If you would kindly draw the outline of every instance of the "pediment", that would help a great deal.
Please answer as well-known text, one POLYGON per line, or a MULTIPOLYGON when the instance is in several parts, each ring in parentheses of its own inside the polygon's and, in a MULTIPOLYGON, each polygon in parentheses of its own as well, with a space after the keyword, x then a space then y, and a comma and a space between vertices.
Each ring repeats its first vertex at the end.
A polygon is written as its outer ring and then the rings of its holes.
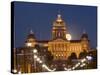
POLYGON ((53 40, 53 42, 66 42, 66 40, 60 39, 61 38, 53 40))

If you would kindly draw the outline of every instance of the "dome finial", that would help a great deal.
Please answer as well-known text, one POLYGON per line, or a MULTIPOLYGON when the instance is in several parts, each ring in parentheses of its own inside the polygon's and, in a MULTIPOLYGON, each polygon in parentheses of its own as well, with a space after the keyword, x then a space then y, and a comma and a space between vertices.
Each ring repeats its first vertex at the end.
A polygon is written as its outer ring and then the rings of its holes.
POLYGON ((58 19, 62 18, 61 17, 60 13, 59 15, 58 13, 58 19))
POLYGON ((30 31, 30 34, 33 34, 32 28, 30 31))
POLYGON ((57 21, 60 22, 62 21, 61 15, 59 10, 57 16, 57 21))
POLYGON ((62 11, 58 10, 58 14, 62 13, 60 12, 62 11))
POLYGON ((88 38, 88 33, 87 35, 86 30, 83 30, 83 34, 82 34, 81 38, 88 38))
POLYGON ((58 16, 57 14, 58 18, 61 18, 60 10, 58 10, 58 16))
POLYGON ((83 33, 84 34, 86 34, 86 30, 84 28, 83 33))

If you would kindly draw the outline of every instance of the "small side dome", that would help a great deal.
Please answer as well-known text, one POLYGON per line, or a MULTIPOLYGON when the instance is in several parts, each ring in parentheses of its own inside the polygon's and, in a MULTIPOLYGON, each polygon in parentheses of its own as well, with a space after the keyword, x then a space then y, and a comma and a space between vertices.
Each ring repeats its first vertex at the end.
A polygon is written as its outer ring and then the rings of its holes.
POLYGON ((36 43, 36 39, 32 30, 31 30, 27 37, 26 41, 25 42, 25 46, 30 47, 34 47, 36 43))
POLYGON ((34 34, 32 30, 30 30, 30 32, 28 36, 27 35, 27 39, 36 39, 34 34))
POLYGON ((88 34, 84 31, 81 37, 82 40, 88 40, 88 34))
POLYGON ((81 38, 88 38, 88 35, 86 34, 82 34, 81 38))

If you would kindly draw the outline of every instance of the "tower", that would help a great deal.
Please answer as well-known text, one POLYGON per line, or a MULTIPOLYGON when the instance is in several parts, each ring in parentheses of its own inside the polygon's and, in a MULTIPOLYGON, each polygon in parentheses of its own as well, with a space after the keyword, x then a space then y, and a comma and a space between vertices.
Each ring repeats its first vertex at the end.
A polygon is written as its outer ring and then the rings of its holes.
POLYGON ((66 25, 60 14, 58 14, 56 19, 53 23, 52 32, 52 40, 48 42, 48 49, 54 57, 54 60, 66 60, 67 58, 67 46, 66 33, 67 33, 66 29, 66 25))
POLYGON ((52 29, 52 38, 53 40, 59 38, 65 40, 66 38, 66 27, 65 23, 62 18, 60 14, 58 14, 57 17, 56 21, 54 21, 52 29))
POLYGON ((30 32, 28 36, 27 37, 27 38, 25 42, 25 46, 30 47, 34 47, 36 44, 36 39, 32 30, 30 30, 30 32))
POLYGON ((87 51, 89 49, 89 45, 88 34, 84 31, 81 37, 82 49, 87 51))

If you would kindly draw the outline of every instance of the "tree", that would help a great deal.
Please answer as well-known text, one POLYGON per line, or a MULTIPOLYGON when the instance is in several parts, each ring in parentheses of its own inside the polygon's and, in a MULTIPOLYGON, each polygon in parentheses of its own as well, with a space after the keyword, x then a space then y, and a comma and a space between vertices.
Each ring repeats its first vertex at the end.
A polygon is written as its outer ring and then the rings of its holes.
POLYGON ((76 52, 75 54, 73 51, 73 54, 72 52, 70 56, 68 56, 67 63, 68 65, 72 65, 73 64, 73 60, 76 60, 77 58, 76 52))
POLYGON ((37 43, 34 48, 36 48, 39 52, 41 48, 37 43))
POLYGON ((85 58, 87 55, 87 54, 86 50, 83 50, 83 52, 80 52, 79 57, 79 59, 85 58))
POLYGON ((49 63, 51 63, 53 59, 53 54, 52 56, 51 52, 48 51, 45 58, 47 63, 51 64, 49 63))
POLYGON ((74 53, 71 53, 71 57, 70 55, 71 60, 76 59, 77 59, 77 57, 76 53, 72 52, 74 53))
POLYGON ((69 65, 73 64, 72 63, 71 56, 68 56, 67 63, 69 65))

